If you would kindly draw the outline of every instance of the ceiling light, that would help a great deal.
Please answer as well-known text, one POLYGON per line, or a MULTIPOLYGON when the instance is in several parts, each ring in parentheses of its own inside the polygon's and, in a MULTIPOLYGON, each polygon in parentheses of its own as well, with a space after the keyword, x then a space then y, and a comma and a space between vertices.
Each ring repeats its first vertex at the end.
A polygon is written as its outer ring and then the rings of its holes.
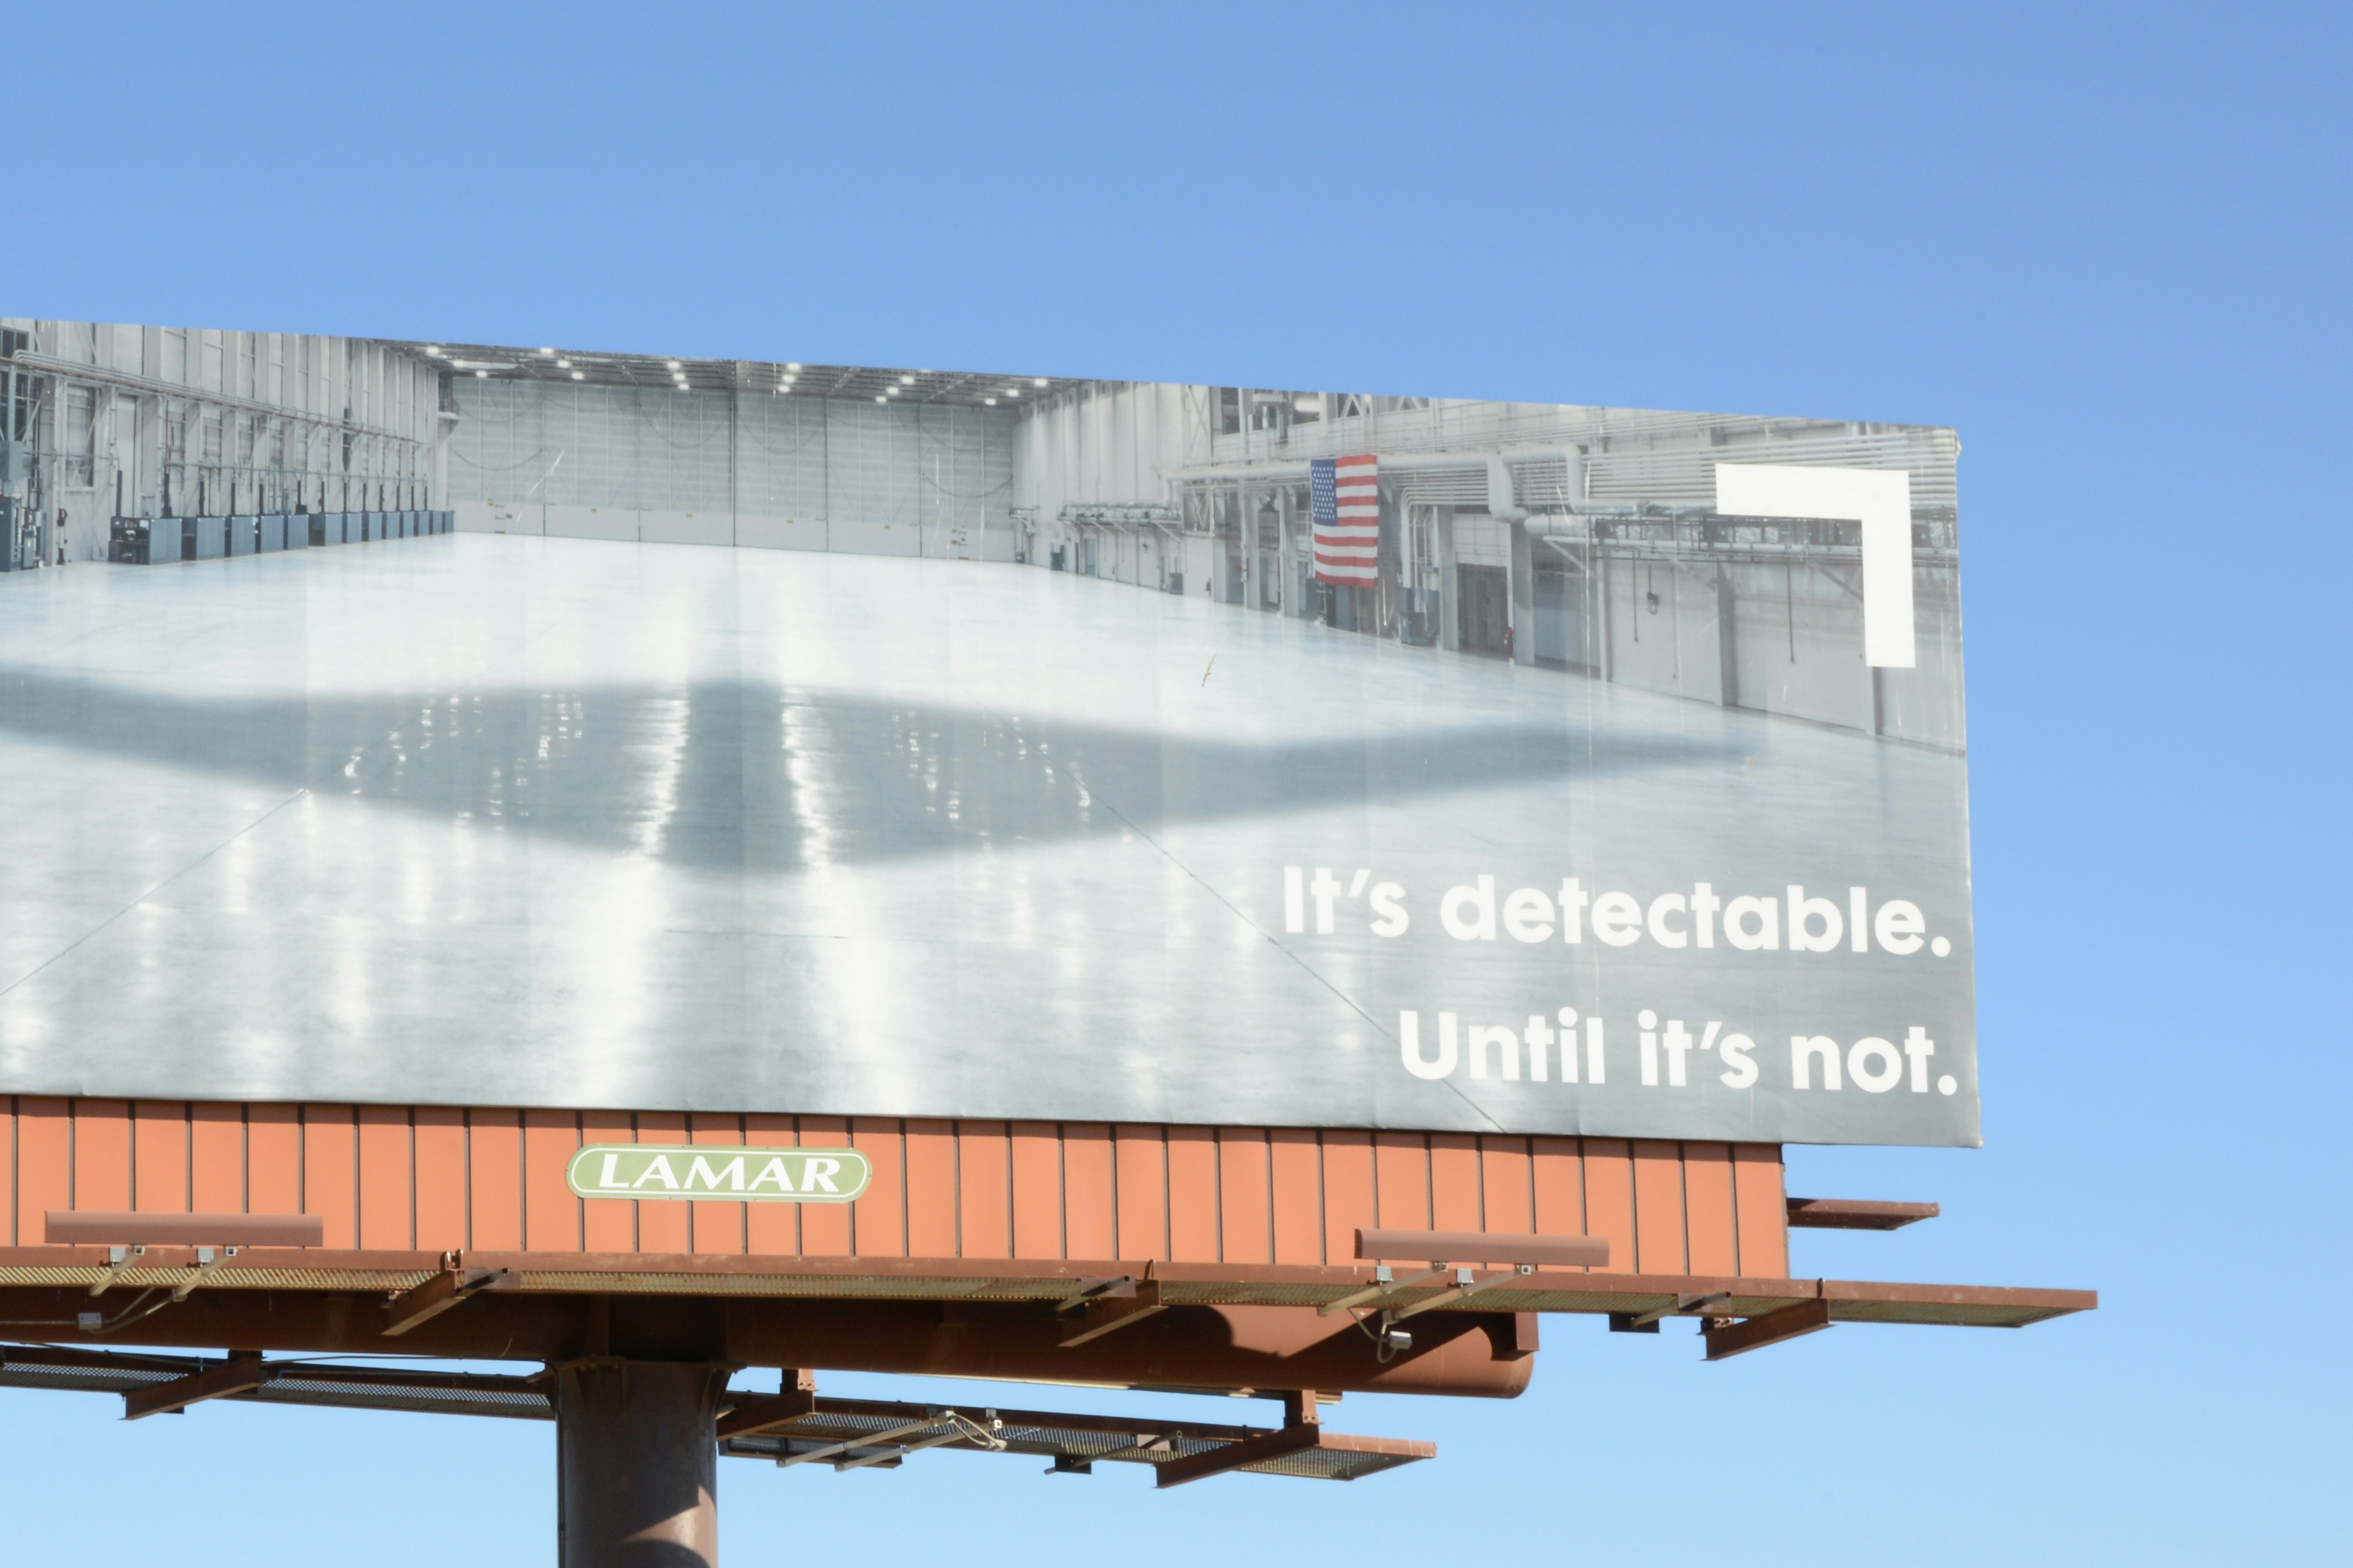
POLYGON ((1034 386, 1042 387, 1048 385, 1047 378, 1039 377, 1032 379, 1034 386))
POLYGON ((786 367, 787 371, 796 373, 803 368, 801 364, 797 363, 788 363, 786 367))
POLYGON ((677 384, 677 389, 682 393, 690 392, 691 388, 682 381, 677 384))
POLYGON ((997 400, 993 397, 984 398, 985 405, 990 406, 995 406, 997 400))
POLYGON ((911 375, 902 375, 900 379, 900 384, 904 385, 912 385, 914 382, 914 377, 911 375))
POLYGON ((1008 388, 1006 391, 1005 395, 1011 397, 1017 397, 1020 395, 1019 388, 1008 388))
POLYGON ((543 356, 553 356, 554 352, 552 348, 546 347, 543 347, 538 350, 539 353, 543 356))
POLYGON ((474 374, 477 378, 487 378, 489 372, 482 370, 477 370, 474 374))
POLYGON ((667 363, 669 368, 674 371, 681 369, 681 362, 676 360, 670 360, 667 363))
POLYGON ((886 396, 877 395, 873 400, 880 405, 887 402, 886 396))
POLYGON ((585 377, 585 373, 575 369, 571 374, 571 379, 577 381, 582 381, 585 377))
POLYGON ((442 352, 438 345, 429 345, 425 352, 430 356, 439 356, 442 352))
POLYGON ((559 368, 564 368, 568 369, 572 368, 572 362, 567 359, 560 358, 556 362, 559 368))

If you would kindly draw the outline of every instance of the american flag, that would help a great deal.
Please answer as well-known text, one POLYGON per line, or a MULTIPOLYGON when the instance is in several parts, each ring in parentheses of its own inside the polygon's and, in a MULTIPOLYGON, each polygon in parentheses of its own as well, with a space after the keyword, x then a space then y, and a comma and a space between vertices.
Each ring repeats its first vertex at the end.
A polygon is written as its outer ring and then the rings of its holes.
POLYGON ((1377 583, 1378 532, 1377 463, 1376 456, 1369 454, 1311 460, 1311 500, 1314 572, 1319 583, 1369 587, 1377 583))

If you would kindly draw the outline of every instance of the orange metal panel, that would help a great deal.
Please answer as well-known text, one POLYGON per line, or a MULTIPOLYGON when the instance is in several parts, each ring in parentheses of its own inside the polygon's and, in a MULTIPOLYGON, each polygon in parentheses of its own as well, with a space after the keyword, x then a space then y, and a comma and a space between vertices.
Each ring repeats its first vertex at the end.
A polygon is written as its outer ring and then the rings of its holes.
POLYGON ((73 1205, 75 1208, 121 1211, 132 1208, 132 1142, 129 1103, 121 1100, 79 1100, 73 1102, 73 1205))
MULTIPOLYGON (((717 1201, 689 1203, 691 1250, 699 1253, 741 1254, 748 1249, 746 1209, 761 1205, 735 1202, 717 1201)), ((730 1113, 695 1113, 689 1115, 689 1141, 694 1144, 739 1148, 745 1145, 742 1116, 730 1113)))
POLYGON ((1292 1128, 1272 1130, 1269 1135, 1272 1198, 1273 1262, 1288 1265, 1319 1265, 1324 1261, 1321 1168, 1321 1155, 1314 1131, 1292 1128))
POLYGON ((198 1102, 189 1107, 190 1127, 191 1209, 203 1213, 248 1212, 243 1107, 235 1103, 198 1102))
POLYGON ((906 1257, 904 1228, 906 1204, 903 1142, 897 1119, 857 1118, 851 1121, 850 1142, 869 1160, 871 1174, 868 1190, 852 1206, 852 1238, 854 1252, 864 1257, 906 1257))
POLYGON ((306 1105, 302 1107, 304 1211, 324 1219, 324 1246, 331 1248, 351 1248, 357 1245, 358 1198, 356 1131, 353 1107, 346 1105, 306 1105))
POLYGON ((1689 1273, 1686 1242, 1680 1150, 1674 1142, 1637 1139, 1631 1148, 1636 1228, 1636 1258, 1640 1268, 1646 1272, 1689 1273))
MULTIPOLYGON (((1530 1140, 1530 1173, 1535 1233, 1547 1236, 1587 1235, 1585 1163, 1576 1139, 1538 1137, 1530 1140)), ((1631 1265, 1613 1254, 1610 1267, 1621 1272, 1631 1265)))
POLYGON ((1431 1133, 1430 1139, 1432 1205, 1432 1229, 1477 1231, 1485 1228, 1482 1220, 1482 1183, 1476 1135, 1455 1133, 1431 1133))
POLYGON ((189 1209, 189 1153, 186 1102, 140 1100, 132 1103, 132 1165, 135 1209, 185 1212, 189 1209))
MULTIPOLYGON (((749 1211, 744 1217, 745 1248, 751 1253, 768 1256, 797 1256, 802 1251, 799 1205, 777 1203, 746 1205, 749 1211)), ((753 1114, 744 1117, 745 1144, 757 1147, 794 1147, 798 1135, 792 1117, 778 1115, 753 1114)))
MULTIPOLYGON (((802 1250, 807 1256, 844 1257, 852 1254, 851 1205, 841 1204, 811 1204, 793 1205, 800 1209, 802 1250)), ((799 1143, 805 1147, 841 1148, 849 1146, 849 1131, 846 1119, 810 1116, 799 1119, 799 1143)))
MULTIPOLYGON (((649 1252, 690 1252, 692 1247, 689 1210, 691 1205, 679 1201, 638 1200, 638 1247, 649 1252)), ((637 1142, 675 1145, 689 1142, 686 1116, 674 1112, 639 1112, 636 1117, 637 1142)))
POLYGON ((477 1109, 468 1111, 470 1247, 480 1250, 519 1250, 522 1243, 522 1142, 520 1112, 512 1110, 477 1109))
POLYGON ((1378 1223, 1383 1227, 1405 1229, 1431 1229, 1429 1147, 1424 1134, 1386 1131, 1375 1134, 1376 1201, 1378 1223))
POLYGON ((1065 1256, 1061 1196, 1063 1177, 1059 1128, 1052 1122, 1028 1121, 1009 1123, 1009 1134, 1013 1256, 1058 1259, 1065 1256))
POLYGON ((522 1164, 524 1246, 535 1251, 576 1251, 583 1247, 581 1201, 571 1191, 565 1178, 566 1166, 580 1146, 577 1112, 533 1109, 524 1112, 522 1164))
POLYGON ((16 1238, 37 1244, 47 1207, 307 1211, 327 1221, 328 1245, 378 1249, 666 1252, 1113 1259, 1297 1265, 1354 1262, 1354 1230, 1366 1226, 1606 1237, 1612 1244, 1611 1271, 1781 1277, 1788 1269, 1780 1153, 1775 1145, 1274 1129, 980 1122, 657 1113, 77 1100, 0 1098, 0 1177, 16 1238), (718 1145, 856 1147, 868 1156, 873 1176, 856 1205, 580 1202, 563 1183, 564 1167, 580 1142, 632 1141, 718 1145))
POLYGON ((1533 1192, 1527 1139, 1519 1137, 1482 1136, 1479 1141, 1482 1228, 1494 1232, 1522 1233, 1534 1231, 1533 1192))
POLYGON ((1271 1173, 1267 1131, 1263 1129, 1229 1127, 1219 1130, 1219 1206, 1220 1258, 1227 1262, 1271 1263, 1273 1250, 1271 1173))
POLYGON ((1630 1147, 1624 1141, 1600 1138, 1582 1139, 1587 1234, 1607 1237, 1610 1244, 1609 1272, 1631 1273, 1640 1267, 1636 1250, 1632 1173, 1630 1147))
POLYGON ((1749 1278, 1788 1278, 1789 1269, 1784 1170, 1781 1150, 1778 1145, 1735 1144, 1732 1151, 1737 1216, 1738 1273, 1749 1278))
POLYGON ((15 1231, 18 1245, 45 1245, 47 1211, 72 1207, 72 1121, 70 1102, 64 1098, 25 1096, 16 1100, 16 1201, 15 1231))
MULTIPOLYGON (((637 1205, 621 1199, 583 1200, 581 1221, 584 1250, 595 1252, 626 1252, 637 1250, 637 1205)), ((581 1139, 583 1143, 628 1143, 636 1141, 632 1120, 626 1112, 587 1111, 581 1114, 581 1139)))
POLYGON ((249 1212, 285 1214, 305 1213, 302 1168, 303 1132, 298 1106, 282 1103, 257 1103, 246 1107, 247 1187, 249 1212))
POLYGON ((371 1106, 358 1107, 358 1235, 361 1247, 405 1249, 414 1247, 413 1185, 415 1167, 406 1108, 371 1106))
POLYGON ((1129 1260, 1166 1260, 1169 1257, 1167 1240, 1166 1147, 1163 1131, 1159 1127, 1123 1124, 1113 1130, 1114 1173, 1117 1195, 1115 1256, 1129 1260))
POLYGON ((1170 1127, 1166 1129, 1171 1258, 1176 1261, 1219 1261, 1219 1249, 1217 1150, 1211 1130, 1199 1127, 1170 1127))
POLYGON ((463 1249, 467 1245, 466 1138, 462 1110, 449 1107, 417 1107, 414 1113, 413 1144, 415 1166, 416 1247, 430 1250, 463 1249))
POLYGON ((1107 1259, 1118 1257, 1114 1222, 1114 1191, 1111 1131, 1105 1124, 1072 1123, 1062 1128, 1062 1182, 1066 1257, 1107 1259))
POLYGON ((1374 1162, 1371 1134, 1363 1131, 1328 1130, 1320 1134, 1324 1201, 1324 1262, 1338 1267, 1356 1263, 1355 1230, 1377 1226, 1378 1221, 1375 1198, 1374 1162))
POLYGON ((912 1118, 904 1123, 906 1178, 907 1243, 909 1257, 956 1257, 958 1248, 956 1140, 953 1122, 912 1118))
POLYGON ((959 1223, 959 1255, 967 1258, 1003 1258, 1011 1256, 1010 1149, 1007 1123, 996 1121, 959 1121, 957 1127, 957 1191, 959 1223))
POLYGON ((38 1243, 20 1243, 16 1235, 19 1218, 16 1198, 18 1149, 15 1097, 0 1097, 0 1193, 5 1195, 7 1221, 6 1231, 11 1246, 38 1243))
POLYGON ((1683 1147, 1684 1205, 1689 1273, 1707 1275, 1736 1275, 1738 1268, 1731 1158, 1728 1144, 1688 1142, 1683 1147))

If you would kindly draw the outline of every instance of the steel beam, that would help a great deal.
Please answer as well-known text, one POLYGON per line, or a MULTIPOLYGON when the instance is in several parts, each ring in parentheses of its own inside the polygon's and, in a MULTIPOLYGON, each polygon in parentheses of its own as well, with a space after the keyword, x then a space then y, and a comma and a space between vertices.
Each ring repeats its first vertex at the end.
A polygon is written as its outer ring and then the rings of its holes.
POLYGON ((389 1319, 382 1332, 386 1336, 399 1336, 485 1290, 513 1289, 519 1283, 512 1270, 505 1268, 466 1268, 448 1270, 397 1296, 387 1304, 389 1319))
POLYGON ((1085 1302, 1083 1319, 1066 1327, 1060 1343, 1061 1349, 1072 1349, 1146 1321, 1165 1310, 1156 1281, 1145 1280, 1135 1282, 1129 1294, 1115 1297, 1107 1294, 1091 1298, 1085 1302))
POLYGON ((1610 1258, 1609 1239, 1603 1237, 1515 1235, 1510 1233, 1411 1230, 1367 1227, 1356 1231, 1356 1258, 1366 1260, 1409 1259, 1461 1264, 1479 1263, 1534 1267, 1607 1268, 1610 1258))
POLYGON ((1166 1462, 1156 1467, 1155 1489, 1165 1489, 1235 1470, 1245 1466, 1321 1446, 1322 1428, 1316 1424, 1302 1424, 1166 1462))
POLYGON ((1719 1327, 1712 1324, 1705 1331, 1705 1361, 1715 1362, 1758 1348, 1826 1329, 1831 1326, 1830 1301, 1820 1298, 1740 1321, 1729 1321, 1719 1327))
POLYGON ((1787 1223, 1791 1228, 1822 1228, 1891 1231, 1919 1221, 1939 1216, 1940 1205, 1930 1203, 1790 1197, 1785 1201, 1787 1223))
POLYGON ((124 1420, 136 1420, 154 1414, 177 1412, 197 1403, 251 1391, 275 1379, 285 1364, 266 1363, 259 1352, 232 1352, 227 1363, 124 1394, 124 1420))
POLYGON ((787 1426, 817 1412, 817 1398, 812 1389, 794 1389, 776 1395, 744 1401, 719 1417, 715 1430, 720 1438, 751 1436, 787 1426))
POLYGON ((46 1240, 51 1244, 104 1244, 166 1246, 274 1246, 315 1247, 324 1242, 323 1218, 316 1215, 50 1210, 45 1213, 46 1240))

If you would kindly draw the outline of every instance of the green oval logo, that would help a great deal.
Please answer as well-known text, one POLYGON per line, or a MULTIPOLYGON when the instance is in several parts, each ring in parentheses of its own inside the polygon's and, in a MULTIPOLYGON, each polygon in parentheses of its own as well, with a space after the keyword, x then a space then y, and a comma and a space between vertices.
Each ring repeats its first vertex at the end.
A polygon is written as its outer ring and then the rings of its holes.
POLYGON ((871 1163, 858 1151, 843 1148, 771 1148, 709 1145, 592 1144, 580 1149, 568 1163, 565 1178, 571 1190, 584 1198, 604 1198, 842 1203, 860 1197, 871 1181, 871 1163))

